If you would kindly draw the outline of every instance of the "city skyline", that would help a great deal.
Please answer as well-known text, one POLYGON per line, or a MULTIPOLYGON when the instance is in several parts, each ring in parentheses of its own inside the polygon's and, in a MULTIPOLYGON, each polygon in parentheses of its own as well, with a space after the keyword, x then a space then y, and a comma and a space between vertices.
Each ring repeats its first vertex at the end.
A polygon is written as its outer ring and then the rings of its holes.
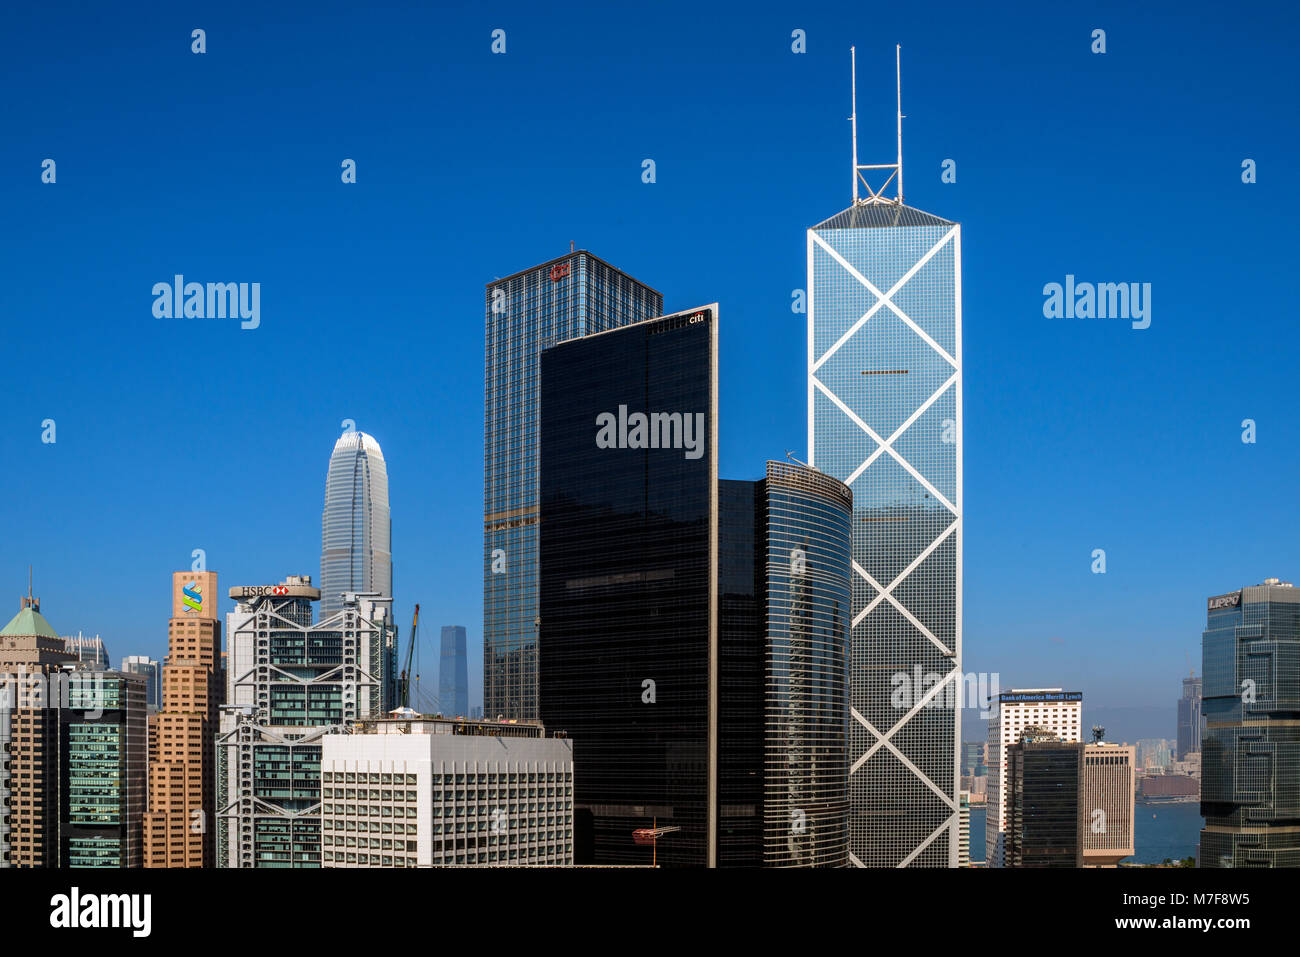
MULTIPOLYGON (((101 634, 117 654, 165 655, 167 595, 153 585, 200 550, 229 580, 270 582, 317 568, 320 448, 351 417, 399 460, 402 543, 438 543, 404 562, 395 619, 406 622, 417 599, 432 618, 467 622, 472 690, 481 664, 476 465, 481 443, 481 283, 506 266, 563 256, 571 238, 664 291, 668 310, 714 296, 747 334, 728 338, 721 355, 723 474, 751 477, 775 444, 802 449, 801 316, 790 313, 791 291, 803 288, 802 229, 842 202, 848 44, 857 39, 862 130, 878 147, 892 139, 892 38, 903 41, 909 202, 980 229, 980 275, 967 276, 967 393, 965 670, 1000 672, 1003 687, 1036 686, 1067 672, 1097 706, 1143 702, 1168 709, 1204 626, 1199 601, 1229 582, 1295 577, 1300 548, 1287 526, 1225 505, 1236 489, 1283 500, 1300 444, 1284 410, 1294 350, 1282 332, 1284 225, 1296 203, 1278 175, 1295 133, 1279 124, 1284 32, 1266 11, 1247 11, 1218 38, 1225 55, 1175 90, 1157 82, 1135 101, 1134 78, 1158 76, 1200 28, 1136 11, 1106 10, 1111 52, 1090 55, 1083 26, 1061 13, 982 13, 996 48, 970 50, 971 13, 924 25, 893 11, 872 28, 889 42, 810 12, 807 55, 789 51, 790 23, 764 14, 742 24, 692 81, 670 76, 643 90, 649 55, 633 50, 597 94, 600 108, 646 102, 649 127, 605 142, 581 129, 572 148, 508 92, 554 65, 536 50, 600 48, 600 31, 514 11, 509 55, 493 59, 479 20, 451 11, 444 29, 485 40, 446 51, 478 84, 465 100, 441 104, 449 122, 467 124, 471 169, 444 166, 427 133, 385 133, 393 114, 364 115, 388 82, 325 80, 308 103, 336 100, 355 133, 324 136, 304 117, 251 117, 249 134, 269 143, 278 174, 186 145, 169 166, 140 165, 156 122, 185 122, 188 94, 217 97, 243 111, 266 85, 294 80, 272 51, 291 44, 312 64, 341 26, 337 18, 222 44, 224 90, 191 75, 187 50, 160 59, 174 28, 140 21, 54 27, 17 16, 34 41, 12 52, 16 70, 55 44, 79 54, 79 66, 14 107, 13 211, 33 229, 4 296, 18 354, 50 354, 49 329, 70 326, 69 357, 90 371, 53 389, 39 363, 18 368, 1 420, 14 441, 0 491, 15 507, 0 576, 18 586, 30 561, 60 634, 101 634), (262 327, 253 331, 149 315, 148 285, 175 272, 226 275, 265 282, 262 327), (1150 328, 1043 317, 1041 288, 1070 276, 1153 281, 1156 317, 1150 328), (52 136, 42 118, 57 112, 62 86, 107 73, 106 48, 137 59, 89 94, 99 105, 155 87, 159 110, 128 111, 111 129, 82 118, 52 136), (503 167, 482 144, 496 122, 515 123, 536 137, 541 174, 557 188, 528 197, 522 218, 497 185, 503 167), (236 470, 214 469, 178 442, 160 408, 195 408, 204 432, 238 433, 247 453, 236 470), (1077 200, 1121 141, 1126 159, 1109 202, 1145 212, 1141 239, 1115 240, 1113 218, 1077 200), (173 234, 115 219, 113 242, 99 226, 72 237, 65 225, 117 213, 122 195, 180 197, 173 234), (374 301, 371 333, 405 345, 385 358, 385 390, 350 360, 354 304, 374 301), (681 145, 706 132, 722 151, 750 146, 756 124, 773 131, 759 171, 699 158, 681 145), (1217 348, 1224 317, 1206 307, 1196 279, 1212 271, 1233 290, 1233 350, 1217 348), (279 350, 294 347, 339 389, 322 405, 315 384, 278 375, 279 350), (1192 237, 1200 217, 1236 230, 1244 245, 1226 258, 1192 237), (309 441, 286 451, 270 424, 281 409, 299 409, 309 441), (963 122, 995 97, 1024 121, 1011 131, 963 122), (166 358, 191 344, 223 375, 200 380, 166 358), (281 536, 252 550, 239 525, 272 512, 281 536), (53 154, 60 162, 58 184, 45 186, 21 164, 53 154), (678 228, 691 220, 724 222, 733 245, 678 228), (1189 388, 1190 362, 1215 353, 1216 376, 1189 388), (94 266, 75 276, 39 251, 53 248, 94 266), (339 161, 358 153, 356 194, 336 181, 339 161), (1206 105, 1236 104, 1211 131, 1197 129, 1206 105), (92 317, 66 311, 51 289, 96 305, 92 317), (424 238, 415 222, 455 223, 454 238, 424 238), (139 458, 153 479, 138 486, 115 479, 139 458), (120 544, 113 563, 88 582, 78 574, 120 544), (1242 158, 1260 161, 1259 183, 1240 183, 1242 158), (1239 441, 1244 418, 1259 421, 1258 444, 1239 441), (657 159, 658 182, 640 182, 644 157, 657 159), (38 441, 44 419, 57 421, 57 444, 38 441), (1107 574, 1090 573, 1095 548, 1107 550, 1107 574), (719 107, 751 98, 764 104, 732 115, 719 107), (315 257, 340 257, 324 285, 315 257), (939 179, 944 158, 957 160, 957 182, 939 179), (429 354, 447 358, 442 377, 430 376, 429 354), (149 391, 120 388, 124 376, 151 383, 149 391), (1038 235, 1047 220, 1062 226, 1047 243, 1038 235), (1061 112, 1056 97, 1093 106, 1061 112), (743 97, 725 78, 745 75, 743 97)), ((416 62, 416 41, 359 24, 359 43, 395 42, 416 62)), ((404 88, 396 109, 424 102, 433 87, 421 76, 404 88)), ((669 28, 652 22, 648 36, 671 44, 669 28)))

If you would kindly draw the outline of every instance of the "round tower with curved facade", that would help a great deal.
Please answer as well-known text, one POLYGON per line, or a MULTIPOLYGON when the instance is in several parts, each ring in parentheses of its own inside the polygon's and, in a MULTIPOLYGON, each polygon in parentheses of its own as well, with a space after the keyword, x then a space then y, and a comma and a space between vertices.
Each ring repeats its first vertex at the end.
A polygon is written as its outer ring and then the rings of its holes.
POLYGON ((321 620, 343 609, 343 594, 373 592, 386 597, 392 597, 391 516, 389 505, 387 468, 380 445, 371 435, 358 431, 347 431, 337 440, 331 456, 327 478, 322 525, 321 586, 321 620))

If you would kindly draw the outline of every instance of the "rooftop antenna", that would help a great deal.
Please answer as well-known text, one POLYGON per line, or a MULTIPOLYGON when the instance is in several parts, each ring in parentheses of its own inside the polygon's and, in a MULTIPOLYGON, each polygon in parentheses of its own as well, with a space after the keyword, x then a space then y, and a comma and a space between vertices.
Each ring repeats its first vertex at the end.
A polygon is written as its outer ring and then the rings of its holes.
POLYGON ((897 143, 896 164, 862 164, 858 163, 856 100, 856 48, 851 46, 852 78, 852 114, 850 118, 852 126, 853 182, 853 205, 880 204, 903 205, 902 148, 902 120, 904 116, 901 111, 901 44, 896 44, 897 143), (891 170, 890 175, 878 189, 872 187, 863 174, 863 170, 891 170), (885 190, 897 177, 897 196, 893 199, 883 195, 885 190), (860 198, 859 185, 865 188, 869 196, 865 199, 860 198))
POLYGON ((20 598, 20 610, 30 608, 35 612, 39 612, 39 601, 33 597, 32 572, 32 565, 29 563, 29 582, 28 595, 24 598, 20 598))
POLYGON ((793 450, 787 450, 786 454, 788 459, 789 460, 806 468, 812 468, 804 462, 796 457, 793 450))

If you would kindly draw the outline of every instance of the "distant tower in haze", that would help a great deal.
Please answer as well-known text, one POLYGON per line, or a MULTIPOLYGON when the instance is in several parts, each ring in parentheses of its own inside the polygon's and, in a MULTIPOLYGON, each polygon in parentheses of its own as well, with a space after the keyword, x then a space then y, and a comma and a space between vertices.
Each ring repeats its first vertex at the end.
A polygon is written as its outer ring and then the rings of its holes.
POLYGON ((1186 760, 1188 753, 1200 752, 1202 731, 1202 679, 1193 676, 1182 679, 1183 693, 1178 702, 1177 719, 1177 737, 1176 756, 1178 760, 1186 760))
POLYGON ((439 703, 444 715, 469 717, 466 633, 464 626, 443 626, 441 632, 441 643, 439 673, 439 703))
POLYGON ((392 597, 391 521, 386 464, 378 442, 365 432, 347 431, 335 443, 328 470, 322 525, 321 586, 321 620, 325 619, 343 608, 343 594, 373 592, 385 597, 392 597))

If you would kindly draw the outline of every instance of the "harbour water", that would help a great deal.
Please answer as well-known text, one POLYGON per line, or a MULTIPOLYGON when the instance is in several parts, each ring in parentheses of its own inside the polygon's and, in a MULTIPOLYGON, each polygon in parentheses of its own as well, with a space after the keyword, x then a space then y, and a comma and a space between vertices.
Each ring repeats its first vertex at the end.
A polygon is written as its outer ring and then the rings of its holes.
MULTIPOLYGON (((1176 861, 1197 854, 1200 830, 1203 826, 1199 802, 1178 804, 1135 805, 1135 856, 1128 861, 1145 864, 1159 864, 1167 858, 1176 861)), ((971 857, 973 862, 983 862, 985 858, 985 832, 986 810, 982 805, 971 808, 971 857)))

